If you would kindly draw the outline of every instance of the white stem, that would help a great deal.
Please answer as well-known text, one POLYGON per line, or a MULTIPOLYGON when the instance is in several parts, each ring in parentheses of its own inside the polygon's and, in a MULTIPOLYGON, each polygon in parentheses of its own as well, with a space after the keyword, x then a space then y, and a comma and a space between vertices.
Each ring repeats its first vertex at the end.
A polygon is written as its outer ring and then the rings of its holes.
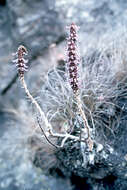
POLYGON ((41 117, 44 122, 46 127, 51 130, 52 128, 51 124, 49 123, 45 115, 40 106, 30 93, 25 82, 24 77, 23 77, 19 80, 21 80, 21 83, 24 88, 26 93, 28 97, 35 106, 39 113, 41 117))

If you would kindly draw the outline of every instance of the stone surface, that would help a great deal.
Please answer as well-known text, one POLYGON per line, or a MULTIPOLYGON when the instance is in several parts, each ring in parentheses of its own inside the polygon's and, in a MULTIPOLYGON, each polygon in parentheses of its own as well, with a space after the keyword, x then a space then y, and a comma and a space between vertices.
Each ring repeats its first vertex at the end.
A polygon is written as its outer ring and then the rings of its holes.
POLYGON ((0 153, 0 189, 3 190, 14 190, 14 189, 18 190, 22 189, 35 190, 35 189, 39 190, 48 189, 59 190, 63 190, 65 189, 70 190, 70 186, 68 182, 60 178, 52 178, 54 177, 44 175, 42 171, 38 168, 35 168, 29 156, 30 156, 30 151, 32 157, 32 152, 29 149, 28 145, 27 138, 30 134, 29 127, 27 131, 24 127, 27 127, 24 122, 25 120, 22 122, 19 118, 17 114, 11 110, 12 111, 6 112, 0 112, 0 142, 1 146, 0 153))
POLYGON ((55 0, 47 1, 46 0, 40 1, 33 1, 32 4, 30 0, 24 1, 18 1, 14 0, 12 1, 7 1, 6 6, 0 6, 0 63, 1 67, 0 76, 0 80, 2 80, 2 84, 0 88, 0 93, 14 77, 16 72, 15 70, 15 66, 12 66, 11 62, 13 58, 12 53, 16 52, 19 45, 25 45, 30 53, 29 54, 29 60, 35 59, 39 55, 43 54, 44 50, 49 48, 52 43, 58 43, 63 38, 64 34, 63 26, 60 20, 58 11, 55 10, 55 0))
MULTIPOLYGON (((120 41, 123 48, 118 47, 121 53, 121 49, 126 50, 126 38, 125 34, 127 25, 127 19, 126 15, 127 4, 126 0, 117 0, 111 1, 103 0, 98 2, 98 0, 88 0, 82 1, 78 0, 72 1, 60 0, 39 0, 35 1, 27 0, 7 0, 5 4, 0 4, 0 78, 1 82, 0 89, 0 94, 16 76, 15 67, 11 65, 12 53, 16 51, 18 45, 23 44, 28 48, 29 54, 29 71, 25 77, 31 92, 38 99, 49 118, 55 109, 57 111, 60 105, 60 118, 65 119, 62 126, 66 126, 65 120, 66 112, 62 111, 61 102, 66 108, 67 104, 64 100, 68 101, 70 94, 60 96, 59 102, 54 102, 59 99, 53 99, 47 103, 42 99, 43 95, 39 95, 43 93, 42 87, 45 83, 47 77, 45 76, 49 69, 57 65, 60 60, 63 59, 65 52, 65 43, 59 43, 65 37, 65 26, 71 24, 69 23, 74 22, 80 27, 79 32, 80 50, 83 61, 83 65, 94 62, 96 57, 100 56, 100 50, 105 51, 107 45, 111 46, 115 39, 117 39, 116 47, 120 41), (97 50, 92 54, 93 50, 97 50)), ((52 152, 53 156, 55 155, 57 162, 53 160, 55 166, 59 170, 60 174, 64 175, 70 179, 75 186, 75 190, 84 189, 97 190, 112 189, 127 190, 127 165, 126 136, 127 132, 126 127, 126 90, 124 96, 119 94, 120 98, 116 102, 118 106, 117 108, 112 105, 107 105, 103 107, 104 115, 97 115, 101 118, 99 121, 103 127, 110 117, 113 122, 111 127, 116 128, 115 133, 111 130, 100 128, 97 126, 101 135, 96 138, 99 142, 95 144, 94 152, 89 154, 85 149, 84 144, 81 148, 78 143, 67 141, 65 148, 57 152, 52 152), (75 183, 78 178, 79 184, 75 183), (115 118, 116 111, 118 117, 115 118), (122 115, 119 125, 118 122, 122 115), (107 138, 105 139, 105 133, 107 138)), ((29 130, 33 124, 31 112, 32 108, 31 104, 25 102, 25 96, 22 88, 20 86, 18 79, 9 89, 6 93, 0 96, 0 141, 1 145, 0 156, 0 188, 9 190, 14 189, 46 189, 61 190, 70 188, 66 180, 52 178, 45 176, 41 170, 34 167, 30 155, 31 150, 27 143, 29 130), (21 112, 29 114, 29 119, 25 119, 21 112), (12 110, 20 115, 20 118, 12 114, 12 110)), ((126 64, 121 68, 119 55, 117 58, 117 69, 126 72, 126 64)), ((95 72, 99 68, 101 72, 103 68, 99 66, 93 68, 90 80, 95 77, 95 72)), ((55 77, 54 84, 58 84, 59 80, 55 77)), ((109 58, 103 60, 109 64, 110 64, 109 58)), ((119 92, 114 90, 114 84, 112 87, 114 91, 113 95, 119 92)), ((100 95, 98 100, 103 100, 104 97, 100 95)), ((56 89, 51 95, 55 94, 58 95, 56 89)), ((103 71, 108 73, 106 66, 103 71)), ((61 124, 59 119, 57 122, 58 126, 61 124)), ((43 157, 44 153, 42 149, 41 155, 43 157)), ((102 106, 99 102, 97 107, 102 106)), ((103 77, 101 81, 106 81, 103 77)), ((90 101, 95 101, 95 99, 90 99, 90 101)), ((95 87, 98 83, 92 85, 95 87)), ((53 168, 54 172, 58 170, 53 168)), ((126 55, 124 61, 126 63, 126 55)), ((48 76, 51 76, 49 71, 48 76)), ((105 82, 110 82, 110 79, 105 82)), ((49 97, 47 96, 46 102, 49 97)), ((122 76, 118 75, 118 78, 122 76)))

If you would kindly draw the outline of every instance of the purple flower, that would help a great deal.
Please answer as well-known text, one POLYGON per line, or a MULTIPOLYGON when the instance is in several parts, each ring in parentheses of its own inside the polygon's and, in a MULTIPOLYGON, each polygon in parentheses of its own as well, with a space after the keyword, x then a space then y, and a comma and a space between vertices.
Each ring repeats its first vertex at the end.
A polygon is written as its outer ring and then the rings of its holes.
POLYGON ((17 57, 17 59, 13 60, 14 64, 15 62, 16 64, 20 78, 23 78, 24 76, 24 72, 27 71, 28 66, 27 68, 26 63, 29 61, 25 59, 24 60, 24 55, 27 55, 27 51, 25 47, 21 45, 20 45, 17 52, 15 54, 17 57))
POLYGON ((67 58, 68 58, 67 60, 68 66, 69 82, 72 89, 74 93, 78 93, 77 92, 79 89, 78 73, 78 69, 79 59, 77 53, 77 29, 78 27, 73 23, 72 23, 69 28, 69 36, 67 40, 68 40, 67 49, 67 58))

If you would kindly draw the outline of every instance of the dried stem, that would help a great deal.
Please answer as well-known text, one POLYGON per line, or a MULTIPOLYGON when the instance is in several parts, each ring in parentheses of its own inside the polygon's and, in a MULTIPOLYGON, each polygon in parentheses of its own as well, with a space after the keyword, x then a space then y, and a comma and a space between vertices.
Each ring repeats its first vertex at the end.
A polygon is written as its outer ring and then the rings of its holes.
POLYGON ((40 106, 30 93, 25 82, 24 78, 23 76, 20 80, 22 85, 24 88, 26 94, 31 101, 35 106, 39 113, 45 124, 48 129, 52 129, 52 127, 50 123, 48 121, 45 115, 40 106))
MULTIPOLYGON (((42 120, 44 121, 45 125, 48 129, 48 131, 51 131, 52 130, 52 126, 51 125, 48 121, 45 115, 40 106, 30 93, 25 82, 24 77, 23 77, 21 78, 20 79, 21 83, 24 89, 26 94, 33 104, 34 104, 40 115, 42 120)), ((40 128, 46 139, 49 143, 57 148, 58 148, 57 145, 55 145, 51 142, 41 126, 40 121, 39 123, 39 119, 38 118, 38 123, 40 128)))
POLYGON ((81 116, 84 122, 84 124, 87 130, 87 136, 88 134, 87 140, 86 140, 90 151, 92 151, 93 147, 93 142, 91 138, 90 132, 90 128, 85 114, 82 108, 82 104, 81 99, 78 93, 77 94, 76 92, 75 97, 76 100, 79 113, 81 116))

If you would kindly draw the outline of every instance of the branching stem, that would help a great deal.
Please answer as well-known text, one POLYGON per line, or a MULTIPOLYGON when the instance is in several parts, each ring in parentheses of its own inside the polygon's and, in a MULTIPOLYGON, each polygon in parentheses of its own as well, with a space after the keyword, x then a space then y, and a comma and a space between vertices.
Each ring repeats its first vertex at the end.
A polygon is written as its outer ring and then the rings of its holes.
MULTIPOLYGON (((59 137, 63 138, 63 139, 60 146, 53 144, 49 139, 44 130, 41 126, 40 121, 39 123, 39 119, 38 118, 38 123, 41 130, 47 141, 53 146, 57 148, 63 147, 65 142, 68 138, 79 141, 80 139, 79 137, 72 135, 71 135, 67 133, 64 134, 56 133, 53 132, 51 124, 48 121, 48 120, 45 115, 37 101, 36 101, 30 93, 27 87, 26 83, 23 76, 22 78, 21 76, 20 80, 22 85, 24 89, 26 94, 31 101, 34 105, 38 111, 41 117, 41 118, 43 121, 48 130, 46 130, 50 133, 48 134, 51 135, 53 137, 59 138, 59 137)), ((84 140, 83 138, 82 140, 84 140)))

